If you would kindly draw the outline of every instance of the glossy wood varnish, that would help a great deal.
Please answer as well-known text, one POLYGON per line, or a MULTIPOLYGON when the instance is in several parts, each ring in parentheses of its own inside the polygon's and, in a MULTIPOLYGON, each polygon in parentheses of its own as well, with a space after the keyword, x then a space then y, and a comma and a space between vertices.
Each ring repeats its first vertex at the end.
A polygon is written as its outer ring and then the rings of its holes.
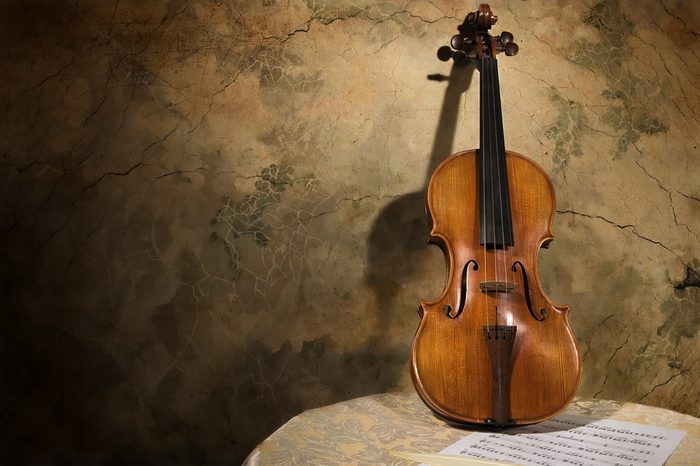
POLYGON ((568 306, 554 305, 544 293, 537 274, 537 261, 540 248, 553 239, 551 228, 555 207, 555 193, 549 178, 539 166, 523 156, 507 150, 506 157, 513 227, 514 245, 505 249, 485 250, 479 239, 479 175, 477 151, 467 151, 449 157, 433 173, 428 190, 427 211, 431 226, 431 241, 443 249, 448 270, 444 291, 435 301, 420 303, 421 322, 412 343, 410 366, 411 375, 418 394, 429 407, 445 418, 462 423, 490 424, 493 417, 494 382, 484 326, 509 324, 517 328, 510 364, 508 425, 529 424, 549 418, 564 409, 576 392, 581 372, 581 358, 577 343, 568 323, 568 306), (540 322, 533 318, 526 304, 521 274, 509 268, 514 261, 521 261, 528 275, 530 298, 535 309, 546 309, 547 317, 540 322), (503 279, 504 273, 519 286, 511 293, 485 293, 478 288, 481 282, 503 279), (463 268, 471 259, 479 264, 479 270, 468 269, 466 277, 466 293, 463 297, 463 268), (465 299, 463 310, 455 319, 446 315, 445 307, 458 308, 460 299, 465 299), (496 305, 500 320, 496 322, 496 305))

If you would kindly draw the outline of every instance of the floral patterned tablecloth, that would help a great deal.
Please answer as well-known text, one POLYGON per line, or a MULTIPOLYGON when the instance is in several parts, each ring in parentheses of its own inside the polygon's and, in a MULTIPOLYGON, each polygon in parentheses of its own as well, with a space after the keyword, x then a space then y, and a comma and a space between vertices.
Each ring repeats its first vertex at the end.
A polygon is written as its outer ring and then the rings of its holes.
MULTIPOLYGON (((389 393, 363 397, 304 412, 290 420, 254 449, 243 464, 247 466, 272 465, 374 465, 410 466, 416 463, 395 457, 390 452, 395 450, 422 453, 436 453, 470 433, 468 429, 451 426, 433 415, 414 393, 389 393)), ((687 431, 686 435, 669 459, 666 465, 700 465, 700 419, 668 410, 631 403, 592 399, 577 399, 564 412, 667 427, 687 431)))

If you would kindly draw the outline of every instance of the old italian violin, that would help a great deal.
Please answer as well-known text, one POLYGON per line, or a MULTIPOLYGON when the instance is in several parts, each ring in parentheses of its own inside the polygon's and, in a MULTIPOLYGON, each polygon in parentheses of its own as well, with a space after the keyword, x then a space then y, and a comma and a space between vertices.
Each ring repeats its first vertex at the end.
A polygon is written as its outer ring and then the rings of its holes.
POLYGON ((421 320, 412 344, 410 366, 412 380, 420 398, 438 415, 455 422, 505 426, 535 423, 555 415, 565 408, 577 390, 581 371, 581 358, 577 343, 567 319, 569 306, 552 304, 541 287, 537 267, 539 249, 553 240, 551 229, 556 204, 554 189, 547 175, 536 163, 517 153, 505 150, 496 54, 502 52, 511 57, 519 52, 511 33, 503 32, 498 36, 491 36, 488 31, 497 19, 486 4, 481 4, 476 12, 469 13, 448 46, 438 50, 438 57, 445 61, 453 58, 457 64, 475 60, 480 73, 480 149, 460 152, 443 161, 433 173, 428 187, 426 208, 431 228, 430 242, 439 245, 444 253, 448 272, 444 290, 435 301, 421 303, 419 310, 421 320))

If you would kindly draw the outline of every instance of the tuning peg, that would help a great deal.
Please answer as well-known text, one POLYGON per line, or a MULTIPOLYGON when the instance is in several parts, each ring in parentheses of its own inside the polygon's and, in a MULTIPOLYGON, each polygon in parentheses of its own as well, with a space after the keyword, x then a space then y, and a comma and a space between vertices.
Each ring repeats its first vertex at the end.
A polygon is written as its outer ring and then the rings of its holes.
POLYGON ((452 48, 456 50, 462 50, 465 43, 465 39, 462 35, 458 34, 452 37, 450 43, 452 48))
POLYGON ((437 54, 437 55, 440 60, 445 62, 450 60, 453 56, 453 52, 450 46, 443 46, 438 49, 437 54))
POLYGON ((466 64, 468 60, 466 55, 465 52, 459 50, 454 52, 452 57, 456 65, 462 65, 466 64))
POLYGON ((475 27, 469 20, 465 20, 464 24, 459 25, 457 29, 460 33, 461 36, 471 42, 475 40, 477 32, 475 27))
POLYGON ((507 31, 503 31, 499 36, 499 39, 501 43, 505 45, 505 44, 513 42, 514 39, 513 34, 507 31))
POLYGON ((513 56, 517 54, 519 50, 519 46, 515 43, 513 42, 509 42, 505 44, 504 49, 506 55, 509 56, 513 56))

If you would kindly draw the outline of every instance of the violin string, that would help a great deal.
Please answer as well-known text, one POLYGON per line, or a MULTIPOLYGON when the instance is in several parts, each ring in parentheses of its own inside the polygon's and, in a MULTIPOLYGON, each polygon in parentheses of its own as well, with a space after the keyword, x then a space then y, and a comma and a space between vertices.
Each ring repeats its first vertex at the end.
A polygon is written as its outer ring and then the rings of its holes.
MULTIPOLYGON (((491 85, 490 66, 490 60, 488 56, 485 56, 484 63, 485 95, 485 120, 487 144, 488 149, 485 155, 488 161, 488 187, 490 194, 487 208, 490 209, 487 218, 490 225, 486 232, 486 243, 488 243, 489 235, 489 228, 493 231, 493 242, 490 249, 493 257, 494 277, 486 280, 492 282, 497 281, 497 276, 498 270, 496 262, 496 255, 494 250, 495 244, 495 221, 494 210, 493 162, 492 127, 491 94, 490 89, 491 85)), ((495 303, 495 317, 494 326, 498 326, 498 314, 497 310, 498 300, 498 294, 496 291, 493 296, 495 303)), ((488 49, 488 45, 485 45, 485 49, 488 49)), ((487 290, 491 287, 487 284, 487 290)))
MULTIPOLYGON (((506 262, 504 265, 504 272, 508 278, 508 271, 510 271, 511 281, 512 286, 515 287, 516 281, 515 278, 515 273, 512 267, 514 263, 514 248, 504 244, 505 258, 506 262)), ((507 158, 503 139, 500 140, 503 145, 502 149, 504 156, 503 160, 506 165, 504 167, 504 173, 507 173, 507 158)), ((511 227, 511 238, 514 242, 514 236, 512 218, 509 217, 510 221, 509 223, 511 227)), ((499 134, 504 134, 503 127, 503 119, 501 118, 500 123, 499 134)), ((500 91, 499 89, 498 98, 498 103, 497 105, 499 109, 501 108, 500 97, 500 91)), ((510 317, 511 321, 508 325, 513 325, 514 316, 510 312, 510 317)), ((506 205, 510 205, 510 199, 506 199, 506 205)), ((497 62, 496 64, 496 76, 498 76, 497 62)), ((508 215, 512 215, 512 209, 506 214, 508 215)), ((505 183, 508 182, 506 177, 505 183)), ((513 289, 513 294, 515 291, 514 287, 513 289)), ((508 281, 506 278, 506 284, 508 281)))
MULTIPOLYGON (((515 272, 513 268, 513 265, 515 261, 514 256, 515 235, 514 228, 512 220, 512 214, 513 210, 511 206, 510 211, 511 238, 513 242, 513 246, 508 248, 507 257, 507 266, 506 271, 510 271, 511 279, 511 283, 513 287, 513 294, 515 294, 515 287, 516 283, 515 272)), ((511 324, 509 325, 514 325, 514 317, 511 312, 511 324)), ((510 198, 508 200, 508 205, 510 206, 510 198)), ((500 105, 500 93, 499 95, 499 107, 500 105)), ((501 125, 503 125, 503 120, 501 120, 501 125)), ((505 153, 505 146, 504 148, 504 155, 505 153)), ((507 161, 507 158, 503 159, 507 161)), ((508 190, 510 196, 510 189, 509 192, 508 190)))
MULTIPOLYGON (((481 187, 480 191, 482 204, 481 227, 484 233, 483 237, 484 243, 483 251, 484 257, 482 264, 483 266, 483 281, 485 284, 488 280, 487 267, 487 223, 488 216, 486 210, 486 146, 487 144, 485 134, 486 121, 484 121, 484 112, 482 107, 481 113, 482 117, 481 126, 480 162, 481 176, 481 187)), ((486 106, 486 72, 485 60, 482 56, 481 60, 480 93, 480 106, 486 106)), ((489 327, 488 292, 488 286, 484 287, 484 310, 487 330, 489 327)))
MULTIPOLYGON (((487 63, 488 71, 486 76, 488 85, 487 88, 487 109, 489 125, 490 130, 488 135, 489 141, 489 176, 491 195, 491 214, 493 233, 493 239, 492 250, 494 266, 494 283, 498 283, 499 279, 498 272, 498 261, 496 228, 497 230, 496 218, 494 183, 495 179, 493 172, 494 166, 494 157, 497 161, 497 147, 495 133, 495 113, 492 111, 495 105, 492 101, 493 78, 492 73, 492 67, 493 59, 491 56, 487 63)), ((500 299, 497 288, 494 295, 495 299, 495 325, 498 326, 499 322, 498 304, 500 299)))
MULTIPOLYGON (((498 120, 499 94, 499 89, 497 89, 498 82, 498 71, 496 58, 494 56, 491 61, 493 80, 493 84, 491 88, 492 94, 492 99, 494 115, 494 135, 496 150, 496 159, 498 178, 499 212, 500 210, 502 248, 503 248, 501 255, 503 259, 503 266, 505 282, 505 291, 507 294, 508 284, 507 261, 507 246, 505 240, 505 235, 504 210, 500 161, 502 153, 505 156, 505 148, 500 145, 504 142, 501 137, 502 133, 500 126, 500 121, 498 120)), ((496 248, 494 252, 497 254, 498 250, 496 248)), ((508 325, 507 318, 506 313, 506 325, 508 325)), ((503 161, 505 164, 505 158, 504 156, 503 161)))
MULTIPOLYGON (((491 85, 489 61, 486 57, 484 61, 485 76, 485 115, 486 119, 485 124, 485 135, 488 149, 485 153, 486 160, 488 161, 488 172, 487 176, 488 184, 486 188, 490 191, 489 200, 487 207, 488 213, 487 218, 490 223, 490 227, 493 231, 495 241, 495 227, 493 185, 493 147, 491 143, 491 137, 492 133, 491 128, 491 111, 490 94, 489 89, 491 85)), ((493 251, 494 244, 492 244, 491 251, 494 261, 494 277, 487 278, 487 282, 497 280, 497 269, 495 261, 496 257, 493 251)), ((494 326, 498 326, 498 315, 497 311, 498 295, 494 294, 493 296, 495 308, 495 317, 494 326)), ((485 242, 488 246, 489 234, 488 227, 485 234, 485 242)), ((486 289, 490 288, 487 283, 486 289)))

